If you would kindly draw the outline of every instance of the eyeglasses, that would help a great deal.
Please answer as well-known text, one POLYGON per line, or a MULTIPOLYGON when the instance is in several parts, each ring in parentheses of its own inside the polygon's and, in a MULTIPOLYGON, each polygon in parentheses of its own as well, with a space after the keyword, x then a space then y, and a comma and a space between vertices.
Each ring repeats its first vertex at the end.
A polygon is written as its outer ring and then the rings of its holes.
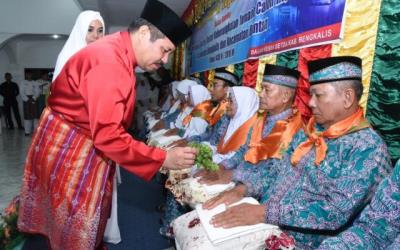
POLYGON ((212 83, 211 88, 213 89, 220 88, 224 87, 224 84, 217 84, 219 83, 215 84, 217 83, 212 83))

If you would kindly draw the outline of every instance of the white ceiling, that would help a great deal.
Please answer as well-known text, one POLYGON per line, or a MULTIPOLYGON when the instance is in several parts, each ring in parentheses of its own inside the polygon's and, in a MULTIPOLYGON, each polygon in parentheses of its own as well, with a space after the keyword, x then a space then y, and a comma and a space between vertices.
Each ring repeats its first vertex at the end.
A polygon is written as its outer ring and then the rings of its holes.
MULTIPOLYGON (((127 27, 134 18, 139 17, 141 12, 144 7, 146 0, 77 0, 82 9, 87 10, 95 10, 99 11, 105 20, 106 26, 110 27, 111 26, 127 27)), ((181 16, 189 4, 191 0, 159 0, 162 2, 173 10, 180 16, 181 16)))
MULTIPOLYGON (((105 20, 107 33, 111 33, 122 28, 127 27, 134 18, 139 17, 142 10, 147 0, 37 0, 33 1, 21 0, 0 0, 0 49, 9 41, 24 34, 28 34, 36 38, 36 35, 47 35, 54 34, 67 35, 69 34, 78 15, 82 10, 93 10, 100 11, 105 20)), ((180 17, 189 4, 191 0, 160 0, 176 12, 180 17)), ((28 38, 24 35, 23 38, 28 38)))

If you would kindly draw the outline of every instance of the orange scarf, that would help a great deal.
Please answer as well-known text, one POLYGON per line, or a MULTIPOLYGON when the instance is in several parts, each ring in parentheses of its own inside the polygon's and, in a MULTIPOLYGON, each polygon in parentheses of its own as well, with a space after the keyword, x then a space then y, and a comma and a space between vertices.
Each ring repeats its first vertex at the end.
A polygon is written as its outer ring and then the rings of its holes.
POLYGON ((293 154, 291 159, 292 165, 296 166, 303 156, 315 145, 316 151, 315 165, 319 166, 321 162, 325 159, 327 148, 324 138, 333 139, 340 137, 344 135, 370 127, 369 122, 365 119, 363 115, 363 111, 361 107, 355 113, 343 120, 336 123, 331 126, 326 130, 321 132, 316 131, 315 126, 315 119, 313 116, 305 128, 305 132, 308 137, 308 139, 299 145, 295 150, 293 154))
POLYGON ((204 119, 204 120, 208 121, 213 108, 214 108, 211 101, 209 100, 207 100, 200 103, 194 107, 190 114, 185 117, 183 121, 183 125, 185 125, 185 126, 190 122, 193 117, 199 117, 204 119))
POLYGON ((214 126, 222 117, 225 113, 227 108, 228 102, 228 101, 224 99, 215 107, 213 109, 210 113, 209 117, 208 122, 210 125, 210 126, 214 126))
POLYGON ((287 149, 292 140, 293 136, 297 133, 302 126, 302 121, 300 112, 294 109, 292 115, 288 119, 282 120, 277 121, 269 135, 262 139, 261 137, 265 122, 260 127, 262 128, 255 127, 253 131, 259 139, 257 141, 256 137, 253 141, 253 136, 248 150, 245 155, 244 159, 250 163, 255 164, 262 160, 265 160, 269 158, 276 158, 281 159, 282 155, 287 149))
POLYGON ((262 134, 264 127, 265 121, 267 117, 267 113, 265 111, 261 110, 260 110, 256 113, 258 114, 257 119, 252 127, 252 133, 250 141, 250 145, 258 143, 262 138, 262 134))
POLYGON ((258 112, 256 112, 253 116, 240 126, 232 135, 226 143, 224 142, 224 138, 221 139, 217 147, 217 152, 220 154, 226 154, 230 152, 238 150, 240 146, 244 145, 246 142, 248 133, 253 126, 256 122, 258 117, 258 112))

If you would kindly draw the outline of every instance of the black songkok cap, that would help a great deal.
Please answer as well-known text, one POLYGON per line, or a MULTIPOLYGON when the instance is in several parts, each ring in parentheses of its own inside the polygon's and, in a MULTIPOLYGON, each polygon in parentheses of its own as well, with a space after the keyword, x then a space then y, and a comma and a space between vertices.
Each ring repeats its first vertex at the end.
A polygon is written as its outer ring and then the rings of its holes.
POLYGON ((337 57, 332 57, 311 61, 308 63, 309 77, 309 81, 311 85, 321 83, 325 83, 338 81, 349 80, 362 80, 362 61, 359 57, 349 56, 339 56, 337 57))
POLYGON ((292 88, 296 88, 300 74, 300 72, 286 67, 275 65, 270 64, 266 64, 265 67, 263 80, 267 82, 269 82, 273 84, 280 85, 292 88))
POLYGON ((186 40, 192 33, 190 29, 180 18, 180 17, 164 4, 156 0, 148 0, 141 14, 141 18, 145 19, 156 27, 176 46, 186 40))
POLYGON ((300 75, 300 72, 296 70, 287 67, 276 65, 270 64, 266 64, 265 67, 264 75, 278 75, 291 76, 298 79, 300 75))
POLYGON ((238 86, 239 84, 239 78, 234 74, 224 68, 219 68, 215 70, 215 74, 214 77, 215 79, 219 79, 225 81, 230 86, 238 86))

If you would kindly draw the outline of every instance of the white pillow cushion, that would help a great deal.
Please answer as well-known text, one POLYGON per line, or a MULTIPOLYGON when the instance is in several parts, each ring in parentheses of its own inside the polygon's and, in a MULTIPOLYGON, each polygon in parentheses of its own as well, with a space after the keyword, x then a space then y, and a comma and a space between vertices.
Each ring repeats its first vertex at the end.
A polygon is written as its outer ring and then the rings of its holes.
MULTIPOLYGON (((178 250, 239 250, 260 250, 265 248, 265 240, 272 235, 280 235, 281 230, 276 226, 265 224, 257 224, 254 228, 253 226, 239 227, 228 229, 215 229, 223 233, 218 233, 217 238, 213 236, 214 242, 210 240, 210 234, 216 233, 211 230, 208 234, 206 230, 210 230, 208 226, 206 226, 202 219, 207 218, 199 215, 197 209, 189 213, 182 215, 172 222, 173 229, 175 237, 175 243, 178 250), (232 233, 233 237, 229 237, 230 233, 232 233)), ((246 197, 244 201, 249 201, 246 197)), ((218 209, 213 212, 219 212, 218 209)))

